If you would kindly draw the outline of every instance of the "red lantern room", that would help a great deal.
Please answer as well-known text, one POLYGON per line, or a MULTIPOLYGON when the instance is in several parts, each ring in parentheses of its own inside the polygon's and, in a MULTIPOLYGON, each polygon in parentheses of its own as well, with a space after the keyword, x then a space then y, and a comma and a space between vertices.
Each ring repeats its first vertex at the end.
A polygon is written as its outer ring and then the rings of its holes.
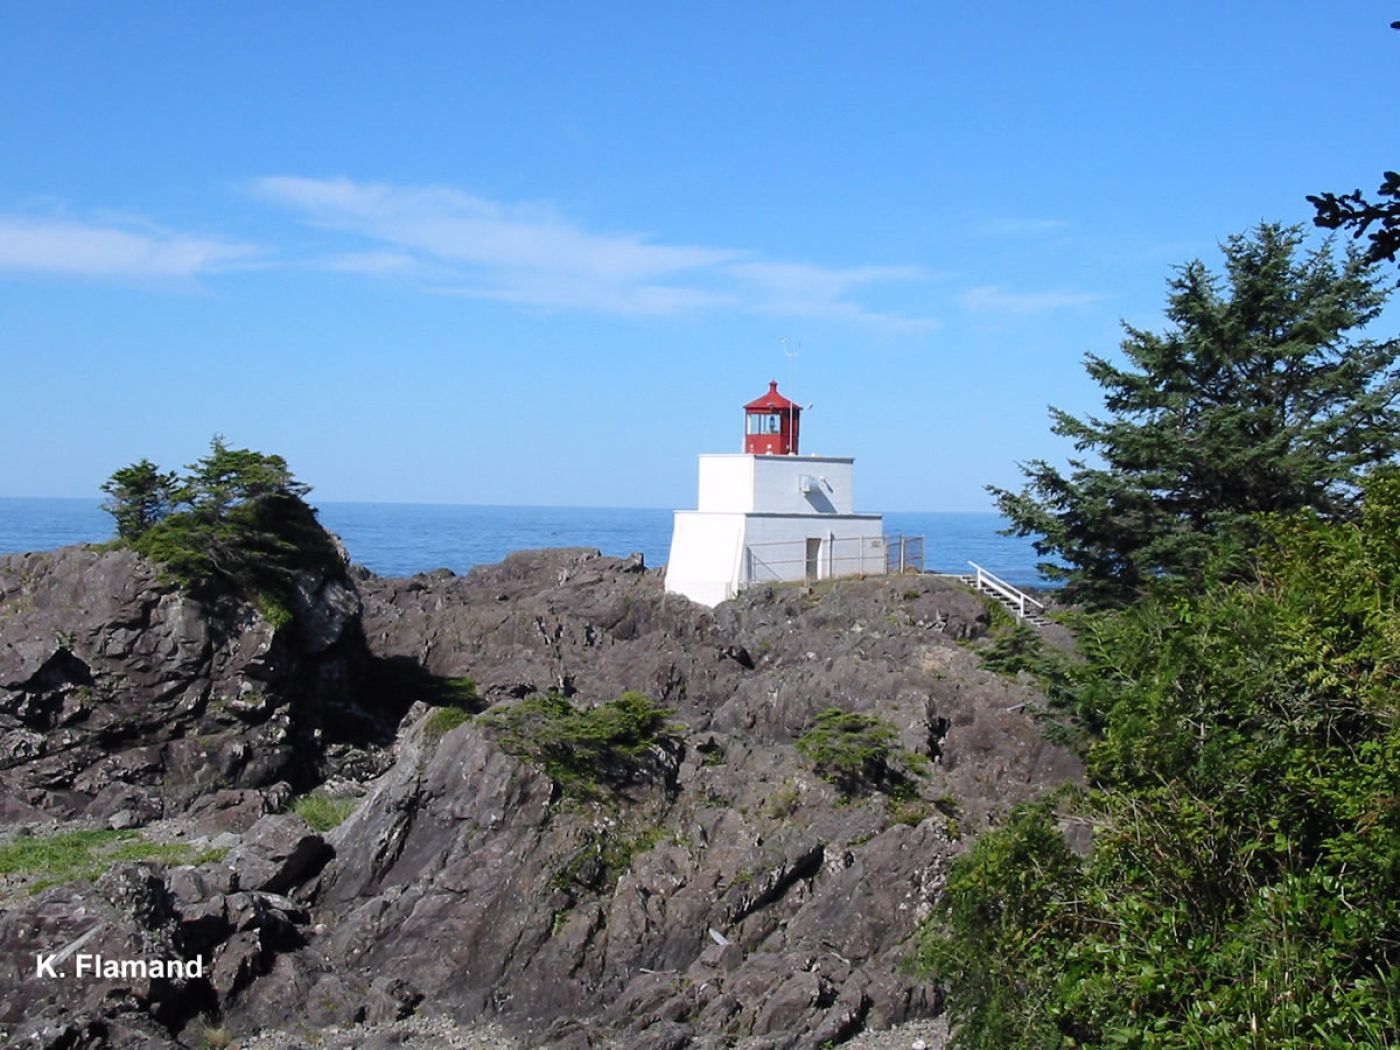
POLYGON ((751 454, 778 455, 797 455, 801 407, 777 392, 777 381, 770 381, 768 393, 745 405, 746 422, 744 452, 751 454))

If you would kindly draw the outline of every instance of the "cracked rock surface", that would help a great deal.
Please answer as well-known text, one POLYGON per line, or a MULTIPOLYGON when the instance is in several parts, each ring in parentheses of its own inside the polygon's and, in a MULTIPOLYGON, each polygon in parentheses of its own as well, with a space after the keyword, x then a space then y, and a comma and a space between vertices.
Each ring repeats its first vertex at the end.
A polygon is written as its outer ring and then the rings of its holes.
POLYGON ((919 576, 756 588, 712 611, 663 592, 658 573, 583 549, 524 552, 461 577, 444 572, 391 580, 352 569, 342 580, 305 582, 306 629, 276 631, 251 609, 183 597, 133 554, 76 549, 0 560, 0 820, 10 841, 72 818, 214 850, 198 862, 120 862, 91 883, 70 882, 7 901, 0 923, 5 952, 54 951, 88 933, 114 950, 207 960, 205 975, 187 980, 55 987, 23 972, 0 976, 0 1035, 30 1047, 202 1045, 211 1029, 252 1046, 343 1045, 788 1048, 874 1040, 933 1029, 940 995, 901 971, 909 938, 940 893, 949 864, 972 836, 1012 805, 1081 775, 1075 757, 1040 736, 1030 686, 982 671, 972 642, 989 629, 982 600, 950 580, 919 576), (684 729, 646 774, 585 799, 565 793, 534 765, 506 753, 478 717, 441 730, 432 683, 471 676, 483 710, 554 689, 584 708, 634 689, 667 706, 684 729), (926 766, 899 800, 873 790, 845 798, 795 750, 796 739, 829 707, 884 718, 926 766), (354 808, 338 827, 319 834, 285 811, 290 797, 321 784, 354 808))

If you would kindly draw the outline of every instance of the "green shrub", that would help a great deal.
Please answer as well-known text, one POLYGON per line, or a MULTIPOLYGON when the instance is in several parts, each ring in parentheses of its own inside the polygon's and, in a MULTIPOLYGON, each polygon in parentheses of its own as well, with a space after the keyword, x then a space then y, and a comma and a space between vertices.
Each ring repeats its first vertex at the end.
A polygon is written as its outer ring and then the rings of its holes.
POLYGON ((554 888, 570 892, 585 890, 598 893, 611 892, 619 878, 629 870, 635 858, 649 851, 665 838, 664 828, 653 826, 631 833, 611 829, 590 834, 582 847, 574 852, 552 876, 550 881, 554 888))
POLYGON ((1034 629, 1020 622, 1015 622, 1011 626, 997 631, 990 645, 981 651, 982 664, 986 669, 1013 676, 1021 671, 1034 672, 1040 669, 1046 657, 1043 641, 1034 629))
POLYGON ((669 721, 672 712, 639 693, 631 691, 591 708, 577 708, 564 696, 552 692, 523 700, 500 712, 493 712, 481 718, 503 750, 540 768, 564 791, 589 796, 600 786, 624 784, 647 772, 655 750, 675 747, 682 727, 669 721))
POLYGON ((255 600, 255 604, 261 616, 275 631, 280 630, 290 625, 294 619, 293 614, 282 601, 274 595, 266 593, 260 593, 255 600))
POLYGON ((850 713, 837 708, 829 708, 818 715, 813 726, 798 739, 796 746, 798 753, 810 761, 819 776, 838 787, 846 797, 871 789, 903 797, 913 793, 907 769, 923 756, 910 756, 896 746, 898 731, 894 725, 878 717, 850 713))
POLYGON ((1085 619, 1078 633, 1083 664, 1071 667, 1064 689, 1067 706, 1097 735, 1087 754, 1091 789, 1017 812, 1006 827, 983 836, 950 874, 946 899, 922 934, 917 965, 944 984, 962 1045, 1011 1050, 1043 1046, 1285 1048, 1400 1046, 1400 636, 1400 477, 1385 471, 1367 482, 1362 522, 1350 526, 1311 515, 1263 519, 1252 579, 1207 572, 1203 581, 1158 581, 1130 608, 1085 619), (1094 828, 1093 850, 1083 860, 1069 851, 1057 825, 1066 814, 1094 828))
POLYGON ((302 796, 293 803, 292 810, 317 832, 329 831, 340 825, 357 806, 359 800, 354 798, 333 798, 319 791, 302 796))

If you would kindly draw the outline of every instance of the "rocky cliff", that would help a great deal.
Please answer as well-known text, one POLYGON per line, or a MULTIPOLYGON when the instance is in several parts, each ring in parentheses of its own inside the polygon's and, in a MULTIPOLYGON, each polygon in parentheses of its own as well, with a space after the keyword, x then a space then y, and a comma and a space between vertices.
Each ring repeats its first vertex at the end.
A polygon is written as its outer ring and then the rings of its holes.
POLYGON ((1079 774, 1074 758, 1039 735, 1028 686, 981 671, 975 645, 990 621, 979 598, 949 580, 918 576, 755 589, 712 612, 665 592, 641 563, 575 550, 521 553, 460 578, 444 572, 391 581, 362 572, 302 581, 294 622, 278 626, 234 598, 195 603, 132 554, 78 549, 0 560, 0 788, 9 847, 54 837, 56 816, 123 836, 78 877, 32 893, 36 878, 12 872, 0 943, 16 965, 0 977, 0 1032, 26 1047, 200 1045, 205 1039, 389 1022, 415 1014, 500 1021, 527 1046, 810 1047, 939 1011, 938 995, 901 974, 907 940, 936 897, 950 859, 1000 810, 1079 774), (491 715, 550 690, 583 712, 632 690, 666 706, 677 728, 632 776, 577 793, 504 741, 491 715), (819 776, 795 744, 830 707, 892 723, 910 771, 898 788, 841 789, 819 776), (83 940, 113 957, 205 959, 203 976, 83 981, 36 976, 31 959, 83 940), (318 834, 285 807, 316 785, 354 808, 338 827, 318 834))

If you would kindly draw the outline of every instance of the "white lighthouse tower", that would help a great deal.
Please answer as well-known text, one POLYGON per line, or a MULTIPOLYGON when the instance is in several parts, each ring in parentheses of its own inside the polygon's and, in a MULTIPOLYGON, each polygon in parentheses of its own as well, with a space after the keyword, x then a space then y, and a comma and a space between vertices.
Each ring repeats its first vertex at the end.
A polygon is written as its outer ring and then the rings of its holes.
POLYGON ((745 436, 742 454, 700 454, 698 509, 677 511, 664 588, 711 607, 732 597, 748 585, 771 581, 813 581, 842 575, 875 574, 887 571, 882 516, 854 513, 853 458, 801 456, 798 451, 801 408, 778 392, 776 382, 770 382, 767 394, 745 405, 745 436))

